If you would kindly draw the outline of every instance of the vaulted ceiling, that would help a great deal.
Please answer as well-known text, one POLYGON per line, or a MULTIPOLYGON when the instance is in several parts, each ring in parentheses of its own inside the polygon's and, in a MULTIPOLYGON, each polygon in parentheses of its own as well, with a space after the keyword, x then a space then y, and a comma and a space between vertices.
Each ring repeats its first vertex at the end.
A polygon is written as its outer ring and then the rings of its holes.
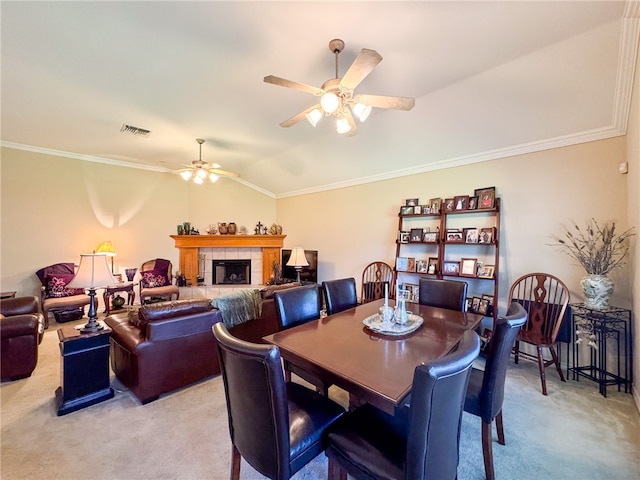
POLYGON ((3 146, 170 172, 198 158, 197 138, 205 139, 201 158, 241 174, 240 182, 277 197, 361 183, 624 134, 639 36, 640 2, 606 1, 490 1, 284 2, 259 1, 131 2, 2 2, 2 110, 1 139, 3 146), (415 97, 415 107, 409 112, 375 109, 353 138, 338 135, 327 117, 314 128, 305 120, 287 129, 278 124, 317 102, 311 94, 263 83, 263 76, 273 75, 318 87, 335 76, 335 59, 327 45, 332 38, 342 38, 347 45, 339 57, 339 76, 343 75, 362 47, 376 50, 384 59, 356 89, 357 93, 415 97), (151 131, 147 137, 121 133, 123 123, 151 131))

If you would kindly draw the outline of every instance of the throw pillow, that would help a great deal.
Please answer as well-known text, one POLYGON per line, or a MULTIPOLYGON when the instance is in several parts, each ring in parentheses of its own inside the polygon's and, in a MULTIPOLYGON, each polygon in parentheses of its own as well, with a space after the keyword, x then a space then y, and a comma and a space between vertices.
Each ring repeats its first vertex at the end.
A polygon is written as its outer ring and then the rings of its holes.
POLYGON ((167 271, 163 270, 150 270, 146 271, 141 271, 141 283, 143 288, 151 288, 164 286, 171 284, 167 276, 167 271))
POLYGON ((71 274, 51 274, 46 277, 47 282, 45 288, 45 296, 48 298, 57 298, 84 294, 84 289, 71 289, 67 288, 67 284, 71 282, 75 275, 71 274))

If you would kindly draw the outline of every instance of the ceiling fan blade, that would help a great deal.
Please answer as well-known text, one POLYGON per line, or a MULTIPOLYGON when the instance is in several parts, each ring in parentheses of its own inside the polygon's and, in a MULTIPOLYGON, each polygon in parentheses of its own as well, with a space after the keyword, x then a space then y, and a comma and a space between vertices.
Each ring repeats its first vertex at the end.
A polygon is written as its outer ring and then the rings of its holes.
POLYGON ((363 48, 340 81, 340 85, 346 89, 353 90, 382 60, 382 57, 375 50, 365 49, 363 48))
POLYGON ((298 90, 318 96, 319 96, 325 93, 322 89, 316 87, 301 83, 288 80, 278 77, 272 75, 264 76, 264 82, 269 83, 276 85, 290 88, 298 90))
POLYGON ((207 170, 209 171, 207 172, 222 176, 233 177, 240 177, 239 173, 232 172, 217 168, 212 168, 207 170))
POLYGON ((304 119, 306 114, 310 113, 312 110, 317 109, 321 111, 321 106, 318 104, 316 104, 288 119, 279 124, 282 128, 287 128, 292 126, 304 119))
POLYGON ((409 111, 415 106, 415 99, 408 97, 398 97, 374 95, 363 94, 359 94, 354 97, 353 101, 356 103, 360 102, 367 105, 371 105, 372 107, 402 110, 409 111))

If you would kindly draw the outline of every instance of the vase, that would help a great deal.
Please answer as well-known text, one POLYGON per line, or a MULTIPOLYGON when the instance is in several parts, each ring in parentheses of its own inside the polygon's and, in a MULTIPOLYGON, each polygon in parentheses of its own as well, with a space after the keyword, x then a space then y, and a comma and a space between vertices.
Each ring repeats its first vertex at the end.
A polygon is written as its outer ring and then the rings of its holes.
POLYGON ((600 310, 608 308, 609 300, 614 288, 613 281, 604 275, 589 274, 582 278, 581 283, 585 299, 585 306, 588 308, 598 309, 600 310))

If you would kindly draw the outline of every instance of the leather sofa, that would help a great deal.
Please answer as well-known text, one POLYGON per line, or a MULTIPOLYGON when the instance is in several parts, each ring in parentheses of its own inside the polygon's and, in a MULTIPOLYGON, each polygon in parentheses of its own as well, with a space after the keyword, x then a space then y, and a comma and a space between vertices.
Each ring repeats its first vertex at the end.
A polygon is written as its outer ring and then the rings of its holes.
POLYGON ((22 297, 0 300, 0 367, 2 380, 14 380, 30 376, 36 367, 38 356, 38 347, 42 340, 45 327, 45 319, 41 311, 39 298, 35 296, 22 297))
POLYGON ((209 300, 180 300, 163 302, 141 306, 137 311, 133 309, 108 316, 104 321, 112 331, 110 341, 111 366, 117 378, 138 397, 142 404, 156 400, 160 395, 191 384, 200 380, 220 373, 220 369, 215 339, 212 333, 212 325, 223 320, 220 312, 212 307, 209 300))

